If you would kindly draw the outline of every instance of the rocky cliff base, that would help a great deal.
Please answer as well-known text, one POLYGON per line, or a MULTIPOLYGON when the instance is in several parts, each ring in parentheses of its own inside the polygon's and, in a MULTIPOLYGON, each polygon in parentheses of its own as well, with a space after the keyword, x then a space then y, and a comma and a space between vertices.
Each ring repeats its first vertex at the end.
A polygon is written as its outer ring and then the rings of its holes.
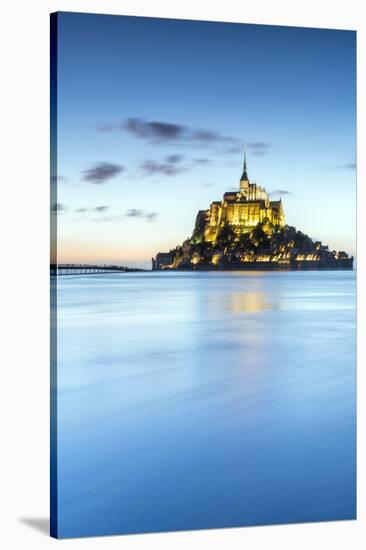
POLYGON ((348 256, 346 252, 331 250, 319 241, 314 241, 307 235, 291 226, 279 227, 274 227, 267 223, 263 224, 259 223, 253 230, 238 237, 230 226, 223 226, 220 230, 214 243, 205 243, 203 232, 195 230, 191 238, 186 240, 183 244, 170 251, 170 262, 161 268, 165 269, 195 269, 199 270, 252 269, 353 269, 353 258, 348 256))

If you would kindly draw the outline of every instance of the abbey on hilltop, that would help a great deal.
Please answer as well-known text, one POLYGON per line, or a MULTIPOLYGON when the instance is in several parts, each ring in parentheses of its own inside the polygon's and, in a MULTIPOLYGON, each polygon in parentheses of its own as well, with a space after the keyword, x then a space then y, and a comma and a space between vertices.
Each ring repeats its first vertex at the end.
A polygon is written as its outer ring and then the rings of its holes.
POLYGON ((330 251, 327 245, 323 245, 320 241, 313 241, 310 237, 290 226, 286 225, 283 207, 281 199, 277 201, 270 200, 266 190, 248 179, 246 153, 244 153, 244 163, 238 191, 226 192, 222 200, 212 202, 209 209, 198 211, 193 235, 181 245, 168 252, 160 252, 152 260, 152 270, 171 269, 277 269, 333 268, 353 269, 353 258, 342 251, 330 251))
POLYGON ((247 171, 246 153, 245 151, 243 171, 240 181, 240 187, 238 191, 226 192, 223 197, 222 201, 216 201, 211 203, 209 210, 201 211, 198 214, 196 225, 204 225, 204 241, 213 243, 216 242, 221 228, 227 224, 234 232, 237 237, 249 232, 260 223, 271 224, 277 227, 284 227, 284 213, 281 199, 278 201, 270 201, 265 189, 259 186, 255 183, 250 182, 247 171))

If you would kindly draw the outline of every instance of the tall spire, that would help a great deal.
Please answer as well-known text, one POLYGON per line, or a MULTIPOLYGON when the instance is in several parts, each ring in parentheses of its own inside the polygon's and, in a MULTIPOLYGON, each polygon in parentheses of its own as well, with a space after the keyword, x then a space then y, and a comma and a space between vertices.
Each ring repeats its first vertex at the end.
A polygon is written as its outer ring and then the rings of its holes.
POLYGON ((241 178, 241 180, 249 180, 247 172, 246 154, 246 145, 244 148, 244 155, 243 172, 241 178))

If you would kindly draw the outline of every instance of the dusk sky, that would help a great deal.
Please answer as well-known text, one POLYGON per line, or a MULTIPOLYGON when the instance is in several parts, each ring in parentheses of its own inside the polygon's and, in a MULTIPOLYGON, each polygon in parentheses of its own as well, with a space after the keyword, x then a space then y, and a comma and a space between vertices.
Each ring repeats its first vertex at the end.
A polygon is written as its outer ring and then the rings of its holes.
POLYGON ((58 39, 58 214, 59 262, 110 263, 148 267, 152 256, 182 243, 192 232, 197 211, 208 208, 212 201, 221 199, 224 192, 238 187, 242 169, 243 147, 247 143, 249 178, 266 188, 272 198, 282 197, 286 222, 333 248, 355 254, 356 192, 355 32, 131 17, 59 13, 58 39))

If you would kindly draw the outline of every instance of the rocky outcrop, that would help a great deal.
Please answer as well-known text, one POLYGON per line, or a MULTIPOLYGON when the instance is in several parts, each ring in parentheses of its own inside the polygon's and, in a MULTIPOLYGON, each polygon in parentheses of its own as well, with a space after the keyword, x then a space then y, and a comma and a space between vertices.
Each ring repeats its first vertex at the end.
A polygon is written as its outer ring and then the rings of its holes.
POLYGON ((223 269, 295 269, 320 268, 331 269, 335 268, 352 269, 353 265, 353 258, 348 256, 346 252, 331 250, 325 245, 318 241, 314 241, 307 235, 298 230, 294 227, 286 225, 282 227, 274 226, 268 222, 259 223, 249 232, 238 237, 229 225, 223 225, 220 229, 215 242, 205 242, 204 235, 204 212, 198 212, 195 227, 191 238, 186 240, 183 244, 170 251, 170 263, 161 267, 163 269, 208 269, 212 270, 223 269))

